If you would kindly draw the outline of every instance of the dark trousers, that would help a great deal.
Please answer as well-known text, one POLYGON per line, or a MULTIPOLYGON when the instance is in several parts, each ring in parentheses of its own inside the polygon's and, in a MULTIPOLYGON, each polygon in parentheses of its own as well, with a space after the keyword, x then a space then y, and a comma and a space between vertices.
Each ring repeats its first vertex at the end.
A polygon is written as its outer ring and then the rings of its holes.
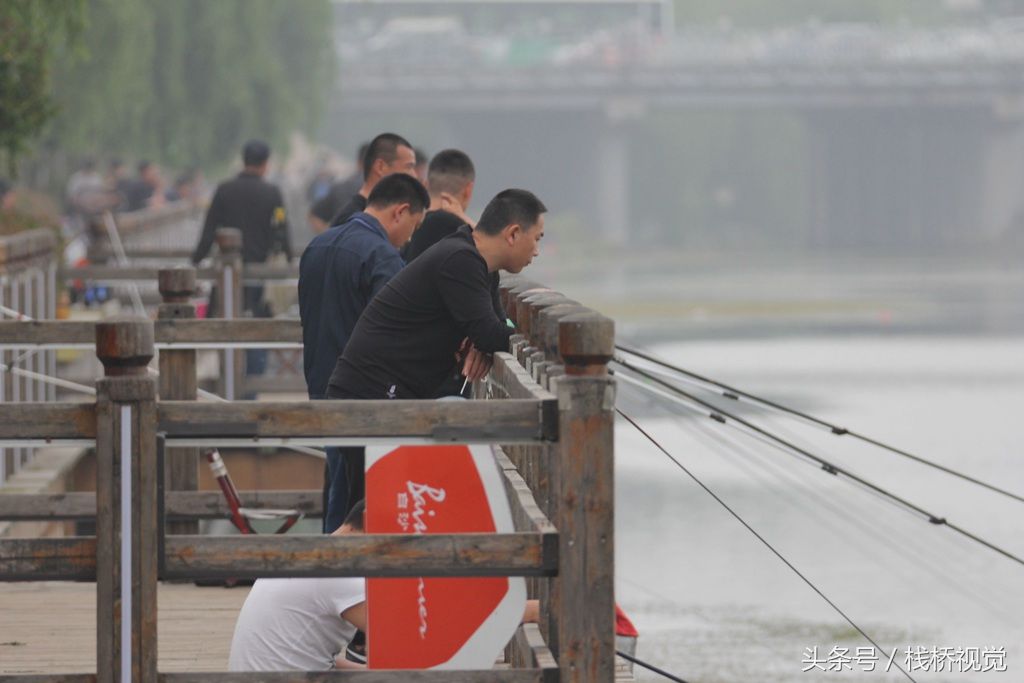
POLYGON ((331 533, 338 528, 354 505, 365 497, 365 448, 358 446, 352 447, 327 447, 325 472, 323 533, 331 533))
MULTIPOLYGON (((245 313, 255 318, 267 318, 272 317, 270 309, 263 297, 264 289, 263 285, 245 285, 243 291, 243 306, 245 313)), ((268 355, 267 349, 246 349, 246 374, 251 375, 263 375, 266 370, 268 355)))

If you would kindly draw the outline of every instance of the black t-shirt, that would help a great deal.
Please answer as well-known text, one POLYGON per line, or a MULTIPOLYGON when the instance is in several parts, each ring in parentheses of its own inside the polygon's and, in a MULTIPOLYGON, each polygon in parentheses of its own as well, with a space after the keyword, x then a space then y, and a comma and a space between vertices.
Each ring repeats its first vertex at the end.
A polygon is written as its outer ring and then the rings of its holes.
POLYGON ((514 333, 495 306, 492 293, 492 280, 484 260, 477 250, 469 226, 463 226, 408 265, 385 285, 364 311, 356 325, 330 379, 328 393, 331 398, 381 399, 386 398, 434 398, 457 365, 455 355, 463 339, 468 337, 478 350, 489 353, 508 350, 509 337, 514 333))
POLYGON ((340 225, 346 222, 354 215, 365 210, 367 206, 367 198, 357 193, 350 198, 349 200, 328 223, 329 227, 340 225))
POLYGON ((448 211, 442 210, 434 210, 426 213, 421 224, 413 234, 411 240, 402 248, 402 256, 407 264, 443 238, 452 234, 460 227, 466 224, 462 218, 448 211))

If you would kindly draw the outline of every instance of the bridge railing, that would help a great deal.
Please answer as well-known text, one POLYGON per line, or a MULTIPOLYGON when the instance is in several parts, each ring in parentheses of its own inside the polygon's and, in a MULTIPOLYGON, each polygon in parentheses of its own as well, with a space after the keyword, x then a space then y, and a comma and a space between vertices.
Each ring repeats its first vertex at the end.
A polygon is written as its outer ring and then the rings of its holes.
MULTIPOLYGON (((178 259, 187 258, 198 241, 206 206, 206 202, 189 200, 170 203, 163 206, 132 212, 115 214, 113 218, 118 236, 122 242, 126 255, 132 259, 178 259)), ((94 260, 100 263, 109 262, 116 254, 110 240, 109 229, 98 234, 99 243, 94 253, 99 257, 94 260)))
MULTIPOLYGON (((55 255, 57 241, 54 231, 47 229, 38 229, 0 238, 0 319, 43 319, 55 317, 57 296, 56 264, 55 255)), ((25 353, 0 348, 0 403, 43 401, 51 401, 56 399, 55 388, 42 380, 39 376, 52 375, 56 370, 56 353, 51 349, 25 353)), ((28 448, 0 448, 0 487, 25 464, 31 459, 32 453, 28 448)))
MULTIPOLYGON (((211 297, 206 316, 224 319, 241 319, 244 314, 245 287, 251 285, 292 285, 298 278, 298 264, 281 265, 242 263, 242 239, 239 229, 221 228, 216 233, 217 249, 212 267, 195 269, 189 292, 179 293, 186 298, 196 296, 198 280, 211 283, 211 297)), ((270 350, 270 362, 262 374, 247 372, 244 345, 254 344, 255 340, 237 340, 239 345, 220 349, 218 378, 216 388, 218 394, 230 400, 267 391, 305 392, 305 382, 301 372, 301 334, 263 341, 270 350)), ((63 267, 58 274, 62 281, 76 281, 117 285, 123 291, 126 285, 151 289, 165 266, 100 264, 77 267, 63 267)), ((175 252, 164 252, 180 256, 179 261, 185 257, 175 252)), ((159 251, 149 252, 154 257, 159 251)), ((163 305, 167 298, 160 298, 163 305)))
MULTIPOLYGON (((95 503, 96 537, 0 541, 0 580, 95 580, 97 584, 97 681, 121 680, 130 667, 132 681, 214 681, 220 674, 158 674, 156 663, 156 584, 159 578, 254 576, 528 576, 530 594, 542 599, 542 624, 523 626, 510 647, 512 669, 478 672, 374 672, 378 681, 611 681, 614 675, 613 590, 613 425, 614 383, 605 370, 614 344, 611 321, 525 281, 503 283, 504 302, 525 333, 514 343, 515 354, 497 354, 491 375, 477 390, 491 399, 449 403, 430 401, 322 401, 306 403, 229 402, 215 404, 157 398, 157 382, 145 371, 157 345, 172 351, 221 339, 294 334, 295 322, 263 320, 201 321, 168 318, 97 323, 7 323, 0 325, 0 340, 29 337, 79 343, 91 333, 104 368, 95 403, 0 405, 0 440, 68 440, 95 445, 98 461, 97 492, 68 500, 36 495, 0 505, 0 513, 32 509, 35 516, 77 513, 95 503), (248 443, 502 443, 500 461, 517 529, 513 534, 365 535, 354 537, 209 537, 167 534, 166 519, 184 512, 190 501, 216 507, 204 494, 162 494, 163 459, 175 460, 199 445, 248 443)), ((321 680, 314 675, 262 674, 252 680, 321 680)), ((90 674, 50 677, 46 680, 93 680, 90 674)), ((332 677, 361 677, 360 673, 337 672, 332 677)), ((175 288, 165 275, 165 293, 175 288)))

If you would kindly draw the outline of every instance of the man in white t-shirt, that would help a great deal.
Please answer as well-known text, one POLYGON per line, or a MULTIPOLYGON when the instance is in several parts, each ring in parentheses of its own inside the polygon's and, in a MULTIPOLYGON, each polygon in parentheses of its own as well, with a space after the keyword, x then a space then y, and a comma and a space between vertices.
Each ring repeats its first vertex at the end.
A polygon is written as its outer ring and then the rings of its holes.
MULTIPOLYGON (((366 630, 365 579, 360 577, 335 578, 302 578, 260 579, 255 582, 241 610, 236 624, 229 657, 228 671, 322 671, 337 668, 366 668, 346 660, 343 650, 358 630, 366 630)), ((351 511, 343 523, 332 535, 363 533, 364 502, 360 501, 351 511)))

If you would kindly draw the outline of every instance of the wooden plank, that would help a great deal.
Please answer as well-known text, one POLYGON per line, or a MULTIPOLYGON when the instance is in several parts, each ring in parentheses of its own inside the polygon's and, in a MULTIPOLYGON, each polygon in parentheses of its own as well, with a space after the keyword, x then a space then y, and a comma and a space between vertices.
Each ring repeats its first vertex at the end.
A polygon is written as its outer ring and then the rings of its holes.
POLYGON ((96 683, 97 679, 96 674, 79 673, 81 674, 47 674, 35 675, 31 674, 17 675, 0 675, 0 683, 96 683))
POLYGON ((307 394, 307 387, 305 379, 301 374, 287 375, 265 375, 247 376, 244 381, 245 391, 254 394, 267 393, 292 393, 307 394))
POLYGON ((96 575, 96 539, 91 537, 73 537, 67 538, 15 539, 0 539, 0 581, 45 580, 93 580, 96 575))
POLYGON ((87 439, 96 437, 96 420, 95 405, 90 403, 32 403, 0 404, 0 439, 87 439))
POLYGON ((496 448, 496 456, 503 475, 503 483, 509 500, 516 531, 530 531, 538 533, 557 533, 556 529, 538 505, 533 492, 515 466, 501 450, 496 448))
POLYGON ((164 578, 220 577, 361 576, 399 577, 422 576, 514 576, 551 575, 557 570, 557 559, 544 552, 551 549, 544 535, 531 533, 508 534, 440 534, 432 535, 396 534, 382 535, 364 534, 340 537, 322 536, 176 536, 166 538, 164 578))
POLYGON ((258 263, 244 264, 243 273, 243 279, 260 280, 278 280, 297 279, 299 276, 299 268, 297 263, 285 265, 284 266, 258 263))
POLYGON ((334 683, 340 681, 351 681, 355 683, 551 683, 545 672, 539 669, 494 669, 490 670, 437 671, 377 670, 315 672, 245 673, 161 673, 159 679, 161 683, 334 683))
MULTIPOLYGON (((195 277, 193 269, 165 269, 160 272, 159 285, 162 301, 158 309, 154 335, 159 334, 158 330, 167 334, 166 328, 175 329, 173 322, 196 323, 196 310, 189 298, 195 294, 195 277)), ((163 400, 196 400, 198 392, 197 369, 197 355, 195 349, 164 349, 159 352, 159 373, 158 395, 163 400)), ((198 487, 199 469, 199 448, 168 449, 164 461, 164 479, 168 491, 196 491, 198 487)), ((197 521, 168 521, 166 532, 174 534, 196 534, 199 530, 197 521)))
MULTIPOLYGON (((322 490, 307 490, 239 491, 243 506, 247 508, 286 509, 293 509, 307 516, 318 516, 322 514, 322 490)), ((225 518, 229 513, 229 508, 221 491, 201 491, 197 492, 168 492, 166 508, 167 515, 172 518, 183 517, 206 519, 211 518, 225 518)))
POLYGON ((239 318, 234 320, 214 319, 192 320, 185 319, 167 320, 158 320, 154 322, 155 341, 160 344, 214 343, 229 342, 285 342, 302 343, 301 322, 296 319, 273 319, 239 318))
MULTIPOLYGON (((302 343, 301 322, 295 319, 253 319, 241 318, 234 320, 213 319, 203 320, 158 320, 154 322, 154 338, 158 344, 167 344, 250 342, 279 342, 302 343)), ((5 320, 0 322, 0 344, 17 345, 62 344, 95 344, 95 321, 19 321, 5 320)))
POLYGON ((560 674, 558 664, 544 640, 537 624, 522 624, 517 630, 513 639, 513 645, 515 650, 525 657, 525 667, 540 669, 543 673, 543 683, 557 683, 560 679, 560 674))
MULTIPOLYGON (((93 492, 71 492, 47 494, 14 494, 0 493, 0 521, 74 520, 95 518, 96 498, 93 492)), ((169 519, 209 519, 226 518, 229 513, 229 508, 221 491, 169 491, 166 495, 166 512, 169 519)), ((322 512, 322 490, 278 490, 274 491, 240 491, 243 506, 249 508, 294 509, 306 516, 319 516, 322 512)))
POLYGON ((183 262, 189 259, 193 250, 189 248, 167 248, 132 246, 126 245, 125 248, 126 255, 131 259, 163 259, 183 262))
POLYGON ((95 322, 89 321, 16 321, 6 320, 0 322, 0 344, 24 344, 28 345, 45 344, 95 344, 95 322))
POLYGON ((556 396, 539 385, 526 369, 515 360, 509 353, 494 353, 494 363, 492 367, 492 379, 503 388, 510 398, 519 399, 554 400, 556 396))
MULTIPOLYGON (((160 268, 156 266, 126 266, 104 265, 92 265, 84 267, 65 267, 61 268, 58 275, 59 279, 68 280, 103 281, 107 282, 124 281, 149 281, 156 282, 160 268)), ((214 280, 218 278, 219 270, 212 268, 198 268, 195 273, 198 280, 214 280)))
POLYGON ((264 437, 273 438, 304 437, 425 438, 443 442, 498 443, 542 439, 552 431, 549 405, 546 401, 522 400, 442 402, 430 400, 373 401, 344 401, 282 402, 239 402, 215 404, 177 401, 160 402, 159 407, 159 429, 171 437, 264 437))

